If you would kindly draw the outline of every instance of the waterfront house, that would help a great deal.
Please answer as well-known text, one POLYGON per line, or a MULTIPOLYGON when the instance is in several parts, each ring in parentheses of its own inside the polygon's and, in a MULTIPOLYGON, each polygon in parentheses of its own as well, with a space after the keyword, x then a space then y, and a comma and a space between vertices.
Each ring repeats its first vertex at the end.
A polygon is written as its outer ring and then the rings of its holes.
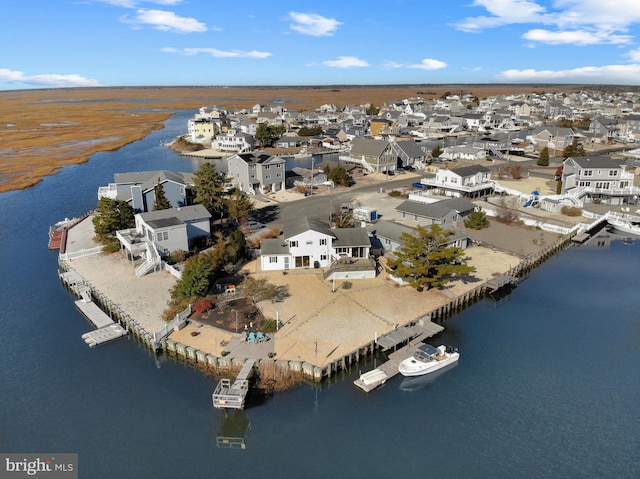
POLYGON ((195 193, 193 189, 193 173, 173 172, 165 170, 150 171, 127 173, 115 173, 113 182, 107 186, 99 187, 98 192, 98 200, 103 197, 125 201, 137 212, 152 211, 155 203, 155 192, 158 185, 162 185, 165 196, 174 208, 193 204, 195 193))
POLYGON ((589 128, 589 132, 593 133, 598 140, 602 143, 610 142, 619 135, 619 130, 617 118, 600 115, 593 119, 590 123, 589 128))
POLYGON ((420 179, 424 189, 425 188, 446 196, 459 197, 478 198, 486 196, 493 191, 493 183, 491 179, 491 171, 483 165, 472 165, 451 169, 439 168, 434 177, 420 179))
POLYGON ((444 160, 454 161, 457 160, 467 160, 471 161, 476 160, 482 160, 486 159, 487 151, 483 148, 478 148, 470 146, 461 145, 459 146, 451 146, 445 148, 439 157, 444 160))
POLYGON ((260 262, 263 271, 315 268, 327 268, 333 263, 348 260, 355 260, 369 257, 371 244, 365 228, 343 228, 331 229, 327 223, 317 219, 304 217, 287 222, 283 227, 283 235, 279 238, 262 240, 260 262))
POLYGON ((268 192, 274 192, 285 189, 285 165, 286 161, 282 158, 262 152, 255 153, 243 153, 233 155, 227 159, 227 173, 231 183, 245 193, 254 194, 264 194, 268 192))
MULTIPOLYGON (((393 221, 381 220, 370 227, 369 229, 372 236, 371 240, 372 244, 378 244, 382 249, 384 254, 390 253, 391 254, 401 248, 404 244, 402 237, 403 234, 408 234, 415 235, 416 228, 401 224, 393 221)), ((448 224, 444 229, 454 231, 454 234, 448 238, 447 246, 456 246, 465 249, 471 245, 472 241, 470 237, 448 224)))
POLYGON ((354 138, 351 143, 351 149, 347 157, 340 157, 341 160, 359 164, 363 166, 371 173, 384 173, 388 171, 395 171, 397 163, 397 154, 392 147, 390 141, 365 138, 354 138))
POLYGON ((255 143, 254 138, 251 134, 242 132, 232 128, 227 131, 227 132, 219 134, 212 142, 212 148, 221 151, 246 152, 252 151, 255 143))
POLYGON ((586 156, 584 157, 569 157, 564 160, 562 175, 562 194, 568 195, 586 203, 601 203, 611 205, 637 205, 640 188, 634 186, 634 173, 626 170, 624 163, 605 156, 586 156))
POLYGON ((454 198, 430 203, 408 200, 403 202, 395 208, 399 215, 400 222, 422 226, 428 226, 433 224, 444 225, 456 225, 460 222, 476 209, 475 205, 465 198, 454 198))
POLYGON ((397 168, 414 167, 424 169, 425 165, 431 162, 432 159, 431 150, 426 142, 423 142, 411 140, 400 140, 392 143, 392 147, 397 155, 397 168))

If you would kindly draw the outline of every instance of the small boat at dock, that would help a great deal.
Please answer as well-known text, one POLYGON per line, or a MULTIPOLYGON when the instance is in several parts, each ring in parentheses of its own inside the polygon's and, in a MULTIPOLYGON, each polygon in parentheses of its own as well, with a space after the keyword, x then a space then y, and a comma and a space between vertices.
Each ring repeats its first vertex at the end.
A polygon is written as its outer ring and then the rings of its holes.
POLYGON ((419 376, 435 372, 449 365, 457 362, 460 356, 457 349, 442 345, 437 348, 428 344, 423 344, 417 348, 412 356, 401 361, 398 367, 399 371, 402 375, 407 377, 414 376, 419 376))

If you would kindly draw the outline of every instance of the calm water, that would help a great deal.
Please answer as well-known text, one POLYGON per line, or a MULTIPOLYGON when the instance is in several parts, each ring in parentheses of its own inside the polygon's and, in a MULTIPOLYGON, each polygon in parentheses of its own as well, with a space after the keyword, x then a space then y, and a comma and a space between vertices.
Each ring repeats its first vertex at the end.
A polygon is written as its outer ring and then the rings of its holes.
POLYGON ((640 477, 640 380, 640 308, 638 290, 640 271, 640 240, 631 246, 616 240, 601 250, 572 248, 550 259, 516 289, 510 300, 498 307, 483 301, 448 321, 441 341, 461 348, 460 364, 428 385, 404 384, 400 376, 367 396, 351 384, 359 371, 318 389, 305 385, 246 410, 240 418, 213 409, 210 397, 216 381, 172 360, 153 356, 133 340, 124 339, 90 350, 79 337, 91 328, 56 277, 56 253, 46 250, 47 227, 65 216, 76 216, 96 206, 96 188, 113 180, 113 172, 157 169, 194 170, 199 166, 158 146, 183 130, 188 111, 167 121, 167 128, 117 152, 95 155, 88 164, 69 167, 30 190, 0 195, 2 269, 0 277, 0 341, 0 450, 7 452, 78 452, 82 478, 260 477, 321 478, 445 476, 459 478, 640 477), (246 450, 217 448, 216 437, 235 424, 250 423, 246 450))

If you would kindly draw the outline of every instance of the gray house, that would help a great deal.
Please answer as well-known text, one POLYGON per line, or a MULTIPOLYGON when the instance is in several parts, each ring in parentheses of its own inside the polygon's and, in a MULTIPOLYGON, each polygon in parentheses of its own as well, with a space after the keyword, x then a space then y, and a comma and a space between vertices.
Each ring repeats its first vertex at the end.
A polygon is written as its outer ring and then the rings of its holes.
MULTIPOLYGON (((403 246, 404 242, 402 238, 403 233, 415 235, 415 228, 391 221, 382 220, 371 227, 370 232, 372 236, 371 241, 372 245, 382 248, 383 254, 395 252, 403 246)), ((445 228, 455 232, 449 238, 448 246, 456 246, 465 249, 471 244, 471 239, 467 234, 463 233, 450 225, 445 228)))
POLYGON ((173 172, 165 170, 150 171, 127 173, 115 173, 114 182, 105 187, 98 187, 98 200, 103 197, 125 201, 137 212, 152 211, 155 203, 155 193, 157 185, 162 185, 165 196, 174 208, 191 205, 195 194, 193 187, 193 173, 173 172))
POLYGON ((454 198, 443 200, 433 203, 426 203, 408 200, 402 203, 396 207, 401 221, 422 226, 428 226, 433 224, 444 225, 455 225, 475 210, 475 205, 465 198, 454 198))
POLYGON ((263 194, 285 189, 285 165, 286 161, 282 158, 262 152, 257 152, 253 153, 245 153, 233 155, 227 159, 227 173, 231 183, 242 191, 251 194, 263 194))
POLYGON ((570 195, 582 201, 589 202, 599 202, 612 205, 638 205, 638 196, 640 196, 640 188, 634 187, 634 173, 626 170, 624 163, 604 156, 596 157, 569 157, 563 162, 562 185, 562 194, 570 195))
POLYGON ((367 138, 354 138, 351 143, 352 147, 348 157, 340 157, 341 160, 359 164, 365 167, 370 173, 383 173, 395 170, 397 165, 397 154, 392 147, 390 142, 383 140, 379 140, 367 138))
POLYGON ((427 142, 422 142, 411 140, 403 140, 392 143, 392 145, 397 155, 398 168, 413 167, 423 169, 426 164, 431 162, 431 148, 429 148, 427 142))
POLYGON ((210 221, 211 215, 204 206, 198 204, 192 206, 141 213, 135 216, 136 224, 136 231, 154 243, 158 251, 166 253, 179 250, 188 251, 197 238, 210 237, 210 221))

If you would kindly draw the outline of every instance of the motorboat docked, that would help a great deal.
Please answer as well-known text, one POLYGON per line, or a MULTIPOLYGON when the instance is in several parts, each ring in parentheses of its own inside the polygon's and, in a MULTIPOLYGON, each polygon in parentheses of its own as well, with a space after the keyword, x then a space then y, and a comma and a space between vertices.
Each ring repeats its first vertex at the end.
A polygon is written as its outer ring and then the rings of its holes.
POLYGON ((419 346, 411 357, 403 360, 399 363, 399 372, 404 376, 418 376, 431 373, 441 369, 448 365, 457 362, 460 356, 457 349, 442 345, 437 348, 428 344, 424 344, 419 346))

